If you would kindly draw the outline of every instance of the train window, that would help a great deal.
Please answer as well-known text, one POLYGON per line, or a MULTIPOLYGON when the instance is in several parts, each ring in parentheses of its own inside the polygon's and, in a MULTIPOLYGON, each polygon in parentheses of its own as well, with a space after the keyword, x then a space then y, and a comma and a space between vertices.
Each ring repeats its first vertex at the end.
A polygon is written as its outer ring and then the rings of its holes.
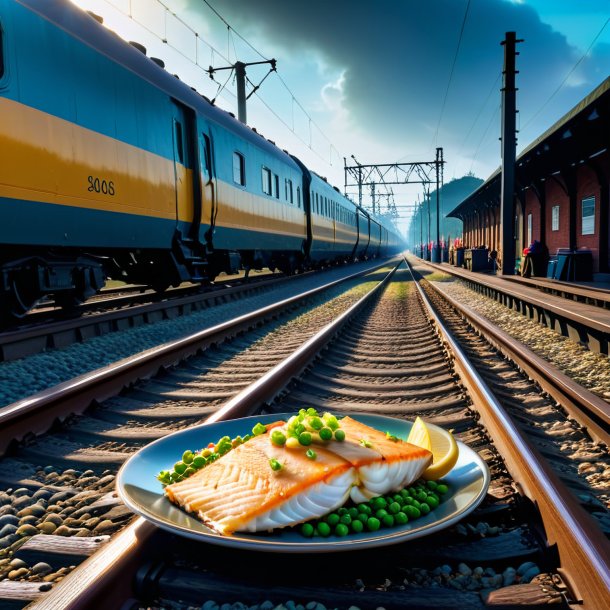
POLYGON ((294 203, 293 196, 293 185, 292 180, 288 179, 287 182, 287 194, 286 199, 292 204, 294 203))
POLYGON ((184 152, 183 143, 182 126, 180 122, 174 119, 175 135, 175 143, 176 151, 178 159, 181 163, 184 163, 184 152))
POLYGON ((281 198, 280 197, 279 190, 279 176, 276 174, 274 174, 274 194, 277 199, 281 198))
POLYGON ((206 134, 202 133, 202 140, 203 148, 202 146, 203 156, 203 167, 208 179, 211 175, 211 146, 209 137, 206 134))
POLYGON ((235 183, 244 186, 245 184, 245 160, 243 155, 237 152, 233 152, 233 179, 235 183))
POLYGON ((301 205, 301 194, 300 187, 297 187, 297 205, 300 209, 301 205))
POLYGON ((318 193, 315 193, 315 203, 316 213, 318 213, 319 215, 320 211, 319 204, 318 193))
POLYGON ((264 193, 268 195, 272 195, 272 189, 271 172, 268 168, 262 167, 262 189, 264 193))

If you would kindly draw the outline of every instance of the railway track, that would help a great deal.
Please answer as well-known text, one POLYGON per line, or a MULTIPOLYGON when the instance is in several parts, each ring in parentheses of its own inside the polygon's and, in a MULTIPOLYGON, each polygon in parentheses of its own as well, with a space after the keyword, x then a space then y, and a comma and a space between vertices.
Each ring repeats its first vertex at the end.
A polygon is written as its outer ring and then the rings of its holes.
MULTIPOLYGON (((420 608, 483 607, 487 604, 558 604, 598 608, 609 599, 608 546, 591 518, 542 459, 530 452, 518 431, 503 432, 496 420, 506 417, 501 407, 481 391, 486 386, 457 353, 449 358, 404 267, 365 301, 342 302, 340 320, 315 337, 312 329, 321 326, 315 310, 307 314, 315 323, 299 318, 268 331, 260 329, 229 344, 220 345, 124 395, 112 398, 56 431, 52 440, 46 436, 22 444, 3 465, 12 473, 14 484, 28 482, 45 496, 51 486, 72 488, 64 497, 49 495, 32 514, 32 526, 49 522, 49 509, 57 510, 62 521, 50 535, 35 534, 11 553, 9 565, 0 561, 0 569, 10 580, 0 582, 0 599, 8 601, 12 584, 16 606, 37 597, 31 608, 139 607, 211 607, 210 602, 259 605, 267 598, 272 605, 289 602, 337 607, 403 607, 407 603, 420 608), (306 405, 341 412, 378 412, 412 420, 417 414, 450 429, 485 459, 493 478, 487 499, 465 522, 416 542, 344 556, 277 556, 198 545, 159 531, 141 519, 133 520, 109 541, 103 536, 121 529, 131 518, 113 493, 114 473, 127 456, 151 439, 203 420, 218 421, 257 412, 286 412, 306 405), (27 581, 11 580, 5 566, 28 572, 46 559, 51 570, 43 577, 29 576, 27 581), (57 528, 68 534, 55 550, 49 542, 60 542, 57 528), (92 556, 75 570, 69 567, 88 555, 92 556), (74 438, 88 439, 86 447, 74 445, 74 438), (43 462, 50 465, 41 471, 35 468, 43 462), (561 501, 561 512, 550 504, 561 501), (312 360, 328 344, 321 358, 312 360), (531 474, 540 459, 540 469, 531 474)), ((445 343, 452 341, 436 322, 445 343)), ((326 310, 325 323, 338 313, 326 310)), ((557 461, 556 468, 566 468, 566 462, 557 461)))
POLYGON ((162 294, 138 286, 110 289, 72 310, 55 309, 52 304, 42 305, 22 319, 18 326, 3 328, 0 334, 0 360, 5 361, 18 359, 50 349, 63 347, 109 333, 192 313, 226 301, 265 291, 292 280, 293 276, 289 277, 275 274, 263 274, 246 279, 237 277, 205 287, 192 285, 172 289, 162 294))

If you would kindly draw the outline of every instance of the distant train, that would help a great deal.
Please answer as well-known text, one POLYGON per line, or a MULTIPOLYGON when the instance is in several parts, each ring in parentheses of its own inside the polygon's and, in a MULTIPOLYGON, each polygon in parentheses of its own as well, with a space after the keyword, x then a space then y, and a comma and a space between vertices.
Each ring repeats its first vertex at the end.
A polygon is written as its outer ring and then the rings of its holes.
POLYGON ((0 301, 3 311, 21 316, 42 297, 53 293, 56 303, 68 305, 83 301, 102 287, 107 277, 150 286, 160 291, 184 281, 211 281, 222 271, 269 268, 289 273, 330 263, 388 255, 401 249, 403 243, 392 223, 370 215, 293 157, 207 100, 133 46, 124 41, 67 0, 0 0, 0 301))

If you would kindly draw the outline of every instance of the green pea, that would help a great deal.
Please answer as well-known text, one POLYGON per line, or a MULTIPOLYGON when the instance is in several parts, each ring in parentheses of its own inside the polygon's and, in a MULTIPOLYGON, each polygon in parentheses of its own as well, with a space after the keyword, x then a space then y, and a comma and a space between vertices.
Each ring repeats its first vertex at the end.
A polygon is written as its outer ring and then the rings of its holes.
POLYGON ((360 513, 364 513, 368 515, 372 515, 372 510, 370 505, 366 503, 362 503, 357 506, 357 508, 360 513))
POLYGON ((400 495, 401 495, 403 499, 409 498, 410 496, 408 489, 403 489, 400 491, 400 495))
POLYGON ((348 509, 344 507, 340 507, 336 512, 341 516, 344 515, 348 513, 348 509))
POLYGON ((425 491, 419 491, 417 494, 416 499, 420 502, 425 502, 427 497, 427 495, 425 491))
POLYGON ((254 437, 253 436, 252 434, 247 434, 243 437, 243 441, 244 443, 250 440, 254 437))
POLYGON ((172 483, 179 482, 183 480, 184 478, 182 475, 176 472, 174 472, 170 474, 170 478, 172 483))
POLYGON ((182 474, 186 471, 187 467, 187 465, 181 461, 177 462, 174 466, 174 471, 178 474, 182 474))
POLYGON ((193 461, 194 455, 192 451, 188 450, 183 453, 182 460, 185 464, 189 464, 193 461))
POLYGON ((279 446, 283 446, 286 442, 286 438, 285 434, 281 431, 276 429, 272 431, 271 436, 271 441, 274 445, 279 446))
POLYGON ((362 523, 366 523, 370 515, 371 514, 362 513, 358 513, 357 518, 357 520, 361 521, 362 523))
POLYGON ((428 480, 426 483, 427 488, 431 491, 433 491, 437 488, 438 484, 433 480, 428 480))
POLYGON ((419 509, 421 504, 418 500, 414 499, 412 503, 412 507, 413 506, 419 509))
POLYGON ((408 518, 406 514, 405 513, 401 511, 394 515, 396 525, 403 525, 407 523, 408 523, 408 518))
POLYGON ((320 437, 323 441, 328 441, 332 439, 333 434, 331 429, 327 427, 324 427, 320 429, 318 433, 320 437))
POLYGON ((282 469, 282 465, 277 459, 273 458, 272 457, 269 461, 270 468, 274 471, 279 471, 282 469))
POLYGON ((183 476, 186 477, 188 477, 196 473, 197 470, 194 468, 189 466, 185 471, 183 476))
POLYGON ((317 457, 317 453, 312 449, 308 449, 306 452, 306 457, 312 460, 315 460, 317 457))
POLYGON ((415 519, 421 516, 421 512, 418 507, 417 509, 415 506, 408 505, 404 507, 404 511, 406 515, 407 515, 409 519, 415 519))
POLYGON ((381 509, 376 511, 375 515, 377 518, 377 519, 381 520, 388 514, 387 510, 383 509, 381 509))
POLYGON ((335 429, 334 435, 336 440, 341 442, 345 440, 345 433, 343 430, 339 429, 337 429, 336 431, 335 429))
POLYGON ((402 505, 404 501, 403 496, 398 493, 392 497, 393 501, 398 502, 402 507, 402 505))
POLYGON ((234 448, 242 444, 243 444, 244 440, 243 439, 239 434, 238 436, 233 439, 232 439, 231 443, 233 448, 234 448))
POLYGON ((388 507, 388 512, 392 514, 396 514, 400 511, 401 507, 400 503, 396 502, 392 502, 388 507))
POLYGON ((354 533, 359 533, 363 531, 364 527, 363 520, 362 522, 360 519, 356 519, 352 521, 350 525, 351 529, 354 533))
POLYGON ((339 428, 339 423, 337 419, 333 414, 326 412, 323 416, 322 418, 325 424, 333 431, 337 430, 338 426, 339 428))
POLYGON ((390 527, 394 526, 394 522, 395 522, 394 516, 390 514, 386 514, 381 521, 385 527, 390 527))
POLYGON ((358 516, 358 510, 356 507, 352 507, 348 509, 348 513, 349 515, 352 519, 356 519, 358 516))
POLYGON ((448 486, 444 484, 438 484, 436 490, 437 493, 443 495, 448 492, 448 486))
POLYGON ((207 461, 205 457, 199 455, 194 457, 192 464, 194 467, 199 469, 206 465, 207 461))
POLYGON ((335 513, 331 513, 325 517, 324 520, 332 527, 336 526, 339 522, 340 520, 340 516, 335 513))
POLYGON ((252 434, 255 436, 266 433, 266 426, 262 424, 259 421, 252 429, 252 434))
POLYGON ((314 534, 314 526, 309 523, 304 523, 301 527, 301 534, 305 537, 309 538, 313 536, 314 534))
POLYGON ((298 439, 300 444, 304 446, 308 446, 310 445, 312 441, 312 437, 310 433, 305 431, 304 431, 299 434, 298 439))
POLYGON ((345 514, 340 517, 340 523, 347 525, 348 525, 352 522, 352 518, 349 514, 345 514))
POLYGON ((367 524, 367 529, 370 531, 375 531, 379 530, 380 526, 380 520, 374 517, 370 517, 367 521, 366 526, 367 524))
POLYGON ((297 437, 302 433, 306 431, 306 430, 305 426, 299 423, 295 426, 294 431, 297 437))
POLYGON ((349 532, 349 530, 348 526, 342 523, 339 523, 335 528, 334 534, 338 536, 342 537, 346 536, 349 532))
POLYGON ((319 522, 317 525, 317 530, 320 535, 324 537, 325 537, 329 536, 331 532, 331 528, 328 523, 323 522, 319 522))
POLYGON ((422 502, 420 506, 420 510, 423 515, 425 515, 429 513, 430 511, 430 507, 427 503, 423 502, 422 502))
POLYGON ((386 508, 387 504, 386 500, 382 497, 376 497, 372 499, 371 499, 370 503, 373 510, 377 510, 386 508))
POLYGON ((315 430, 320 430, 324 426, 323 422, 319 417, 315 416, 309 418, 308 422, 310 427, 315 430))
POLYGON ((306 414, 312 416, 317 416, 318 414, 316 409, 312 407, 308 407, 306 411, 306 414))
POLYGON ((433 509, 437 508, 439 504, 439 500, 436 497, 429 495, 426 502, 427 504, 432 509, 433 509))
POLYGON ((408 505, 412 505, 414 501, 412 497, 410 496, 408 496, 402 499, 404 500, 403 504, 403 507, 408 505))

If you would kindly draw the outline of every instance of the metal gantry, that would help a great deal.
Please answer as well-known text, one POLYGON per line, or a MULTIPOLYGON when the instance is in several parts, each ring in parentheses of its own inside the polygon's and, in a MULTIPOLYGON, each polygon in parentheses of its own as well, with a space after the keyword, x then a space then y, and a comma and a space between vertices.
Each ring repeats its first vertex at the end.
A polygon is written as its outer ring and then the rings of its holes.
MULTIPOLYGON (((429 196, 431 184, 436 183, 436 239, 432 254, 440 259, 440 193, 443 181, 443 148, 436 148, 436 157, 434 161, 421 161, 404 163, 362 164, 352 155, 355 165, 349 166, 344 157, 345 187, 345 195, 348 196, 348 187, 358 187, 358 203, 362 207, 363 189, 369 186, 371 194, 371 205, 373 214, 381 214, 381 207, 378 201, 380 197, 387 197, 388 205, 388 213, 394 217, 398 216, 397 207, 394 201, 394 192, 390 187, 394 185, 419 184, 423 186, 425 195, 424 200, 428 202, 428 242, 430 242, 430 201, 429 196), (387 193, 380 195, 378 186, 384 186, 387 193)), ((417 209, 417 206, 398 206, 417 209)))

